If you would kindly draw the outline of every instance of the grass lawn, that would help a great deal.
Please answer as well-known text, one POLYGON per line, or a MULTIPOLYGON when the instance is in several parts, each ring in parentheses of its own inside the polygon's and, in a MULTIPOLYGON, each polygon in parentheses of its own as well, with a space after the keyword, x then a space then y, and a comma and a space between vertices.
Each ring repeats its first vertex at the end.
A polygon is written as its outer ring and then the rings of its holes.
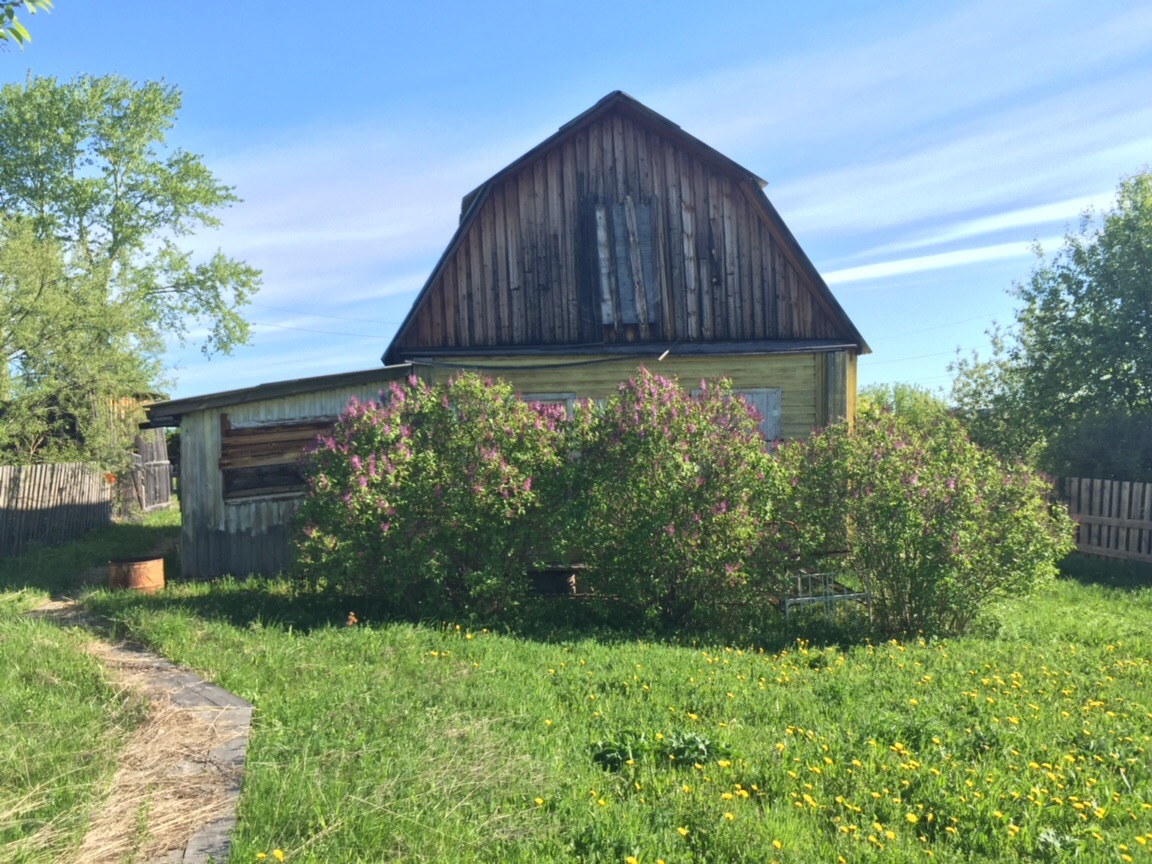
POLYGON ((1065 861, 1152 861, 1152 570, 1073 561, 1066 577, 1035 598, 1002 606, 999 634, 936 642, 818 645, 783 637, 759 647, 496 633, 452 623, 424 626, 376 622, 367 607, 295 598, 284 582, 259 580, 178 586, 154 597, 96 592, 88 605, 117 619, 123 632, 201 673, 257 705, 232 861, 247 862, 281 848, 289 862, 451 861, 738 862, 1065 861), (364 620, 348 627, 349 611, 364 620))
POLYGON ((35 550, 22 557, 0 559, 0 861, 10 864, 69 860, 81 841, 90 809, 102 796, 122 741, 139 715, 136 706, 126 702, 108 686, 99 662, 83 651, 85 636, 23 615, 54 592, 72 585, 77 574, 119 555, 138 554, 150 549, 155 539, 178 530, 178 513, 153 514, 145 524, 115 524, 66 547, 35 550))

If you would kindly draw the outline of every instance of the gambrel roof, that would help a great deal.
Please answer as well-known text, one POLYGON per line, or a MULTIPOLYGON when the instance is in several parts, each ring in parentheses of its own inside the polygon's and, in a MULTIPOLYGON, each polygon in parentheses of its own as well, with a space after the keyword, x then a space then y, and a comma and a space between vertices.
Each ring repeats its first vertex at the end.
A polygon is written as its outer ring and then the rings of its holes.
POLYGON ((574 348, 701 344, 723 351, 725 346, 758 346, 766 352, 800 344, 870 350, 762 190, 765 181, 627 95, 616 90, 464 197, 459 227, 382 358, 387 365, 417 356, 532 350, 555 353, 574 348))

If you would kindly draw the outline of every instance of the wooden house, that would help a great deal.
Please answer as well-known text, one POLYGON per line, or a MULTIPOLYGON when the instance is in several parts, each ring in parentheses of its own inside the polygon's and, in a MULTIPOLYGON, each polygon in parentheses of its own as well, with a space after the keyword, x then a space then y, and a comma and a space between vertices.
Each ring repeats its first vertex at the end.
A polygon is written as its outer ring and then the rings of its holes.
POLYGON ((463 198, 459 227, 382 358, 385 364, 412 363, 424 380, 439 380, 456 370, 473 369, 508 379, 524 396, 552 402, 606 396, 641 364, 679 378, 687 387, 703 378, 726 376, 765 416, 763 430, 768 438, 798 436, 855 412, 856 357, 869 349, 762 190, 766 182, 625 94, 613 92, 463 198))
POLYGON ((400 366, 271 383, 248 388, 150 404, 146 409, 149 427, 178 426, 180 431, 179 501, 182 514, 181 545, 182 576, 206 579, 222 575, 272 574, 286 569, 290 561, 290 521, 304 489, 298 466, 303 449, 314 437, 331 429, 338 415, 353 397, 363 401, 377 398, 394 381, 410 373, 410 366, 400 366))
POLYGON ((870 351, 765 195, 763 180, 623 93, 614 92, 464 197, 459 227, 384 354, 382 369, 311 378, 149 405, 149 425, 181 427, 182 572, 192 577, 277 572, 289 564, 288 528, 303 487, 296 465, 305 444, 330 426, 350 398, 372 399, 393 380, 413 374, 433 383, 463 369, 508 379, 526 399, 559 402, 607 396, 642 363, 693 387, 702 378, 726 377, 762 411, 766 438, 793 437, 854 413, 856 357, 870 351))

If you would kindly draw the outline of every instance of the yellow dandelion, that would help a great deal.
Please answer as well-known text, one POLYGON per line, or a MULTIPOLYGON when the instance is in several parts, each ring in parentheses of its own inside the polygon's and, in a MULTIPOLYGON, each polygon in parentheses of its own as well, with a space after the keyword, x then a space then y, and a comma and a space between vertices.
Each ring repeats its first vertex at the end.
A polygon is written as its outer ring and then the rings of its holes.
POLYGON ((919 817, 914 813, 906 813, 905 820, 911 824, 915 824, 919 821, 919 817))
POLYGON ((725 792, 720 795, 722 800, 730 800, 734 797, 730 792, 725 792))
POLYGON ((682 837, 686 837, 689 833, 687 828, 683 827, 677 827, 677 831, 682 837))
POLYGON ((728 821, 734 820, 734 815, 728 811, 723 814, 723 818, 728 821))
POLYGON ((637 859, 633 856, 627 856, 625 859, 625 864, 638 864, 637 859))
POLYGON ((271 854, 274 859, 278 862, 283 862, 285 857, 283 851, 276 847, 271 854))
POLYGON ((534 798, 534 802, 537 806, 541 806, 544 804, 544 800, 539 797, 534 798))
POLYGON ((267 857, 266 853, 262 852, 258 852, 255 856, 257 860, 262 860, 266 858, 267 857))
POLYGON ((782 849, 782 842, 775 838, 772 842, 773 847, 778 850, 782 849))

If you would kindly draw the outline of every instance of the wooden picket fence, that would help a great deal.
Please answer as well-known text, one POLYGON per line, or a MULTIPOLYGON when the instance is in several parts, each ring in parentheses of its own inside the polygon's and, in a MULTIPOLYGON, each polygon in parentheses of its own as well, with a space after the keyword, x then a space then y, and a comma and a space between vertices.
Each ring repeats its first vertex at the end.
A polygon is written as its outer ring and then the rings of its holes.
POLYGON ((1069 513, 1078 524, 1077 535, 1077 549, 1082 552, 1105 557, 1152 563, 1152 484, 1126 481, 1074 478, 1066 478, 1060 485, 1062 498, 1069 506, 1069 513))
POLYGON ((0 466, 0 556, 20 555, 30 544, 52 545, 76 538, 93 529, 110 523, 117 491, 101 471, 80 462, 22 466, 0 466))

